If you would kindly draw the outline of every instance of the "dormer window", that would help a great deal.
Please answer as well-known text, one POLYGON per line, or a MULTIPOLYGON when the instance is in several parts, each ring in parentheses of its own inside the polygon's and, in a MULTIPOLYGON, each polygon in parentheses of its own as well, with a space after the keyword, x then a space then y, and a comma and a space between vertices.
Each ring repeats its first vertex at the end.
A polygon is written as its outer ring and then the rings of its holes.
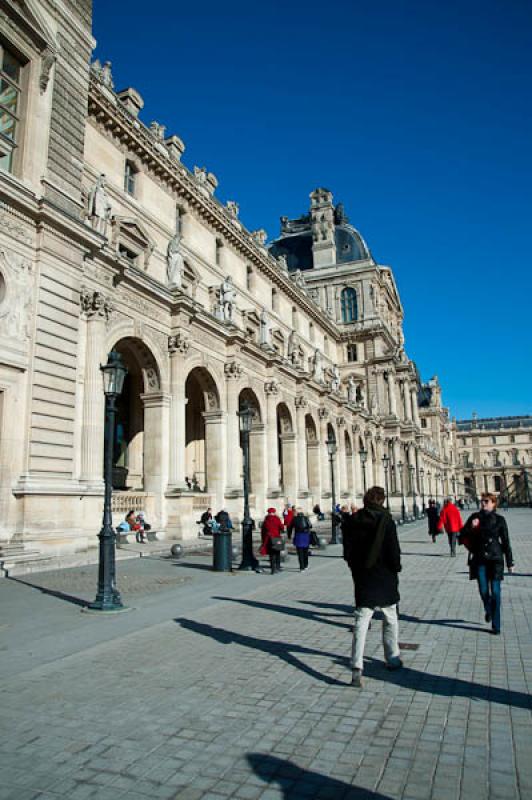
POLYGON ((21 87, 20 83, 23 64, 10 51, 0 44, 0 169, 9 172, 13 172, 13 166, 17 148, 20 144, 21 87))
POLYGON ((134 165, 130 160, 126 160, 125 164, 124 179, 124 191, 131 196, 135 197, 135 191, 137 171, 134 165))

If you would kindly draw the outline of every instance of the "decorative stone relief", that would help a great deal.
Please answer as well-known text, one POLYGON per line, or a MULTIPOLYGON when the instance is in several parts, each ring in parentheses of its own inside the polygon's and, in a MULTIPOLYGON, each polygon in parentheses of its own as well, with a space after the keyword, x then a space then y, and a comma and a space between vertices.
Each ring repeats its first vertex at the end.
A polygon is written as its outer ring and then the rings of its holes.
POLYGON ((215 391, 205 391, 205 401, 207 409, 210 411, 218 409, 219 405, 217 396, 215 391))
POLYGON ((238 219, 239 213, 239 205, 236 201, 230 200, 226 202, 226 210, 230 217, 234 219, 238 219))
POLYGON ((312 377, 316 382, 321 383, 323 382, 323 369, 322 356, 320 351, 317 347, 311 360, 312 362, 312 377))
POLYGON ((96 231, 104 236, 107 236, 107 225, 111 217, 112 207, 105 188, 106 184, 106 178, 105 174, 101 174, 90 191, 88 197, 88 214, 89 222, 96 231))
POLYGON ((295 399, 295 407, 301 409, 306 409, 308 406, 308 402, 306 398, 302 396, 297 396, 295 399))
POLYGON ((157 140, 163 142, 165 138, 166 126, 162 125, 156 121, 152 121, 150 124, 150 130, 154 136, 157 140))
POLYGON ((0 212, 0 229, 2 233, 8 235, 16 240, 25 244, 32 244, 32 236, 29 230, 11 214, 6 212, 0 212))
POLYGON ((268 237, 267 233, 264 229, 261 229, 251 232, 251 236, 257 245, 264 248, 268 237))
POLYGON ((235 361, 231 361, 224 365, 224 373, 227 379, 239 379, 243 373, 243 369, 242 365, 235 361))
POLYGON ((100 291, 83 287, 80 292, 80 308, 87 318, 100 317, 107 320, 112 310, 112 305, 109 299, 100 291))
POLYGON ((318 408, 318 416, 321 421, 327 420, 329 417, 329 410, 323 407, 318 408))
POLYGON ((272 327, 271 322, 265 308, 263 309, 260 315, 260 321, 259 344, 264 347, 268 348, 272 348, 272 327))
POLYGON ((0 335, 21 341, 25 341, 30 338, 31 330, 33 288, 34 280, 32 262, 2 248, 0 252, 0 335))
POLYGON ((167 247, 167 281, 169 289, 181 289, 182 285, 185 268, 185 264, 183 256, 181 242, 182 238, 181 231, 181 219, 179 215, 176 216, 176 230, 174 235, 170 240, 167 247))
POLYGON ((274 379, 274 380, 269 381, 264 384, 264 391, 266 395, 271 395, 275 396, 279 394, 280 389, 278 381, 274 379))
POLYGON ((52 68, 57 58, 56 54, 47 46, 41 54, 41 68, 39 80, 39 86, 41 94, 45 93, 49 82, 50 74, 52 68))
POLYGON ((183 333, 179 332, 177 334, 168 337, 168 351, 172 354, 178 352, 185 356, 188 351, 190 346, 190 342, 188 338, 183 333))

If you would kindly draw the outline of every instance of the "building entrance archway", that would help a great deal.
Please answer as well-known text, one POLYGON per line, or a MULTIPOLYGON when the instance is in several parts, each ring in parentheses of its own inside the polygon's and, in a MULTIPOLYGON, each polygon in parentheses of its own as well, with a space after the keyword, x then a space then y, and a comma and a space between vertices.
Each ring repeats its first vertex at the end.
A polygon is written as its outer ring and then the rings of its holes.
POLYGON ((195 366, 188 375, 185 384, 185 452, 184 475, 193 490, 200 491, 218 491, 224 482, 222 424, 219 393, 213 378, 206 368, 195 366))

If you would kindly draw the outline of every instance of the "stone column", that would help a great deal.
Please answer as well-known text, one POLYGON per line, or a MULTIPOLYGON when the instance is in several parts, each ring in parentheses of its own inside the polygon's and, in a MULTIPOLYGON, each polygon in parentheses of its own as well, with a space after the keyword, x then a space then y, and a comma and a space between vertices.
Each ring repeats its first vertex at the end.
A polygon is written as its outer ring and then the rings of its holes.
POLYGON ((307 450, 305 416, 307 405, 307 400, 300 396, 295 398, 296 414, 297 448, 297 461, 298 471, 297 478, 298 496, 303 496, 308 493, 309 488, 308 475, 307 450))
POLYGON ((277 399, 279 392, 279 385, 274 379, 265 384, 264 388, 266 396, 267 415, 266 428, 267 454, 267 471, 268 475, 267 486, 267 495, 272 496, 278 495, 280 491, 279 482, 279 457, 278 442, 277 419, 277 399))
POLYGON ((186 408, 187 401, 185 396, 186 370, 185 360, 189 347, 189 340, 182 333, 170 336, 168 340, 168 348, 170 355, 170 391, 169 432, 169 467, 168 490, 187 488, 184 480, 185 474, 186 408))
POLYGON ((327 423, 329 412, 324 408, 320 408, 318 412, 319 420, 319 439, 321 490, 322 496, 331 494, 330 467, 329 458, 326 444, 327 438, 327 423))
POLYGON ((400 441, 399 437, 394 437, 392 440, 393 464, 393 478, 392 485, 394 493, 400 493, 400 479, 397 464, 401 460, 400 441))
POLYGON ((250 474, 251 492, 255 499, 255 509, 261 513, 263 512, 266 506, 266 492, 267 488, 266 483, 266 429, 264 424, 260 423, 254 423, 250 432, 250 474))
POLYGON ((243 491, 243 456, 240 444, 239 419, 238 415, 239 405, 239 382, 243 369, 239 363, 233 361, 225 364, 224 369, 226 379, 227 399, 227 424, 226 428, 227 448, 227 482, 226 493, 239 494, 243 491))
POLYGON ((221 508, 224 504, 226 476, 225 468, 226 462, 226 436, 225 413, 219 410, 202 412, 205 425, 205 457, 206 485, 207 491, 215 496, 215 505, 221 508))
POLYGON ((345 433, 344 429, 345 423, 345 419, 341 416, 338 420, 337 432, 338 450, 338 496, 341 498, 349 494, 349 490, 347 473, 345 433))
POLYGON ((378 485, 384 487, 385 481, 384 472, 384 468, 382 460, 383 452, 383 441, 381 436, 376 436, 376 457, 377 461, 376 468, 377 481, 378 485))
POLYGON ((164 525, 165 521, 162 517, 164 506, 164 493, 168 482, 169 430, 169 411, 171 403, 171 395, 160 392, 143 394, 140 396, 144 410, 144 442, 143 465, 143 485, 144 491, 155 495, 155 525, 164 525))
POLYGON ((101 292, 82 288, 80 296, 81 310, 86 319, 86 342, 84 374, 81 450, 81 465, 80 480, 89 488, 103 492, 103 465, 105 402, 102 375, 99 365, 107 363, 107 355, 105 351, 105 324, 111 308, 110 302, 101 292))
POLYGON ((411 399, 412 417, 414 422, 417 427, 421 427, 419 413, 418 405, 417 388, 415 384, 411 386, 411 399))
POLYGON ((389 411, 387 393, 385 385, 384 373, 382 369, 376 370, 376 383, 378 395, 378 409, 381 414, 387 414, 389 411))
POLYGON ((397 405, 396 384, 394 372, 390 371, 388 373, 388 383, 389 405, 391 415, 397 416, 397 405))
POLYGON ((353 454, 352 459, 353 501, 357 506, 363 493, 362 480, 360 459, 359 450, 359 437, 360 433, 357 426, 353 425, 352 430, 352 450, 353 454))
POLYGON ((282 441, 283 475, 283 487, 286 500, 296 506, 297 490, 297 441, 295 433, 284 433, 281 437, 282 441))

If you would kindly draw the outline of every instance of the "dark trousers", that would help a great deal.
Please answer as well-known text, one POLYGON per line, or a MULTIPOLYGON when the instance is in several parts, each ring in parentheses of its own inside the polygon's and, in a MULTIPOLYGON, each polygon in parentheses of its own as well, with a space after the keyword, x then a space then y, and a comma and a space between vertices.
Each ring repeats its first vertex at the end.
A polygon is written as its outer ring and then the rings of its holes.
POLYGON ((296 547, 297 551, 300 569, 301 570, 305 570, 308 566, 308 559, 309 547, 296 547))
POLYGON ((458 533, 455 532, 451 533, 447 533, 449 544, 451 556, 455 556, 456 554, 456 548, 457 534, 458 533))
POLYGON ((278 571, 281 571, 281 555, 280 551, 273 551, 273 549, 270 553, 270 561, 271 573, 273 574, 278 571))
POLYGON ((478 571, 477 576, 479 591, 485 610, 486 614, 490 616, 493 630, 500 631, 501 625, 501 581, 490 576, 490 569, 485 565, 478 565, 478 571))

